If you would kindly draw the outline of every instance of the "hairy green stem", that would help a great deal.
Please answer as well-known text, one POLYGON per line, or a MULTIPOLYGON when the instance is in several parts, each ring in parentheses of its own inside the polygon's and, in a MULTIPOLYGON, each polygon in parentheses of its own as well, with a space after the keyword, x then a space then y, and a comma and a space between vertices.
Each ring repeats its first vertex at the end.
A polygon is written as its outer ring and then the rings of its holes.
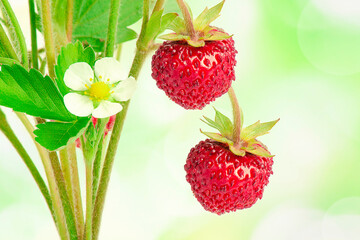
POLYGON ((53 36, 52 19, 50 9, 50 4, 49 0, 41 0, 42 23, 45 41, 46 55, 49 73, 50 77, 54 78, 55 76, 54 68, 55 64, 55 46, 53 36))
POLYGON ((108 57, 112 57, 114 53, 116 36, 117 31, 117 27, 119 15, 119 12, 121 0, 111 0, 110 11, 108 30, 106 43, 105 50, 105 56, 108 57))
POLYGON ((29 67, 28 55, 27 48, 25 40, 25 38, 21 29, 18 21, 8 1, 9 0, 0 0, 1 3, 4 10, 4 14, 7 19, 10 26, 9 31, 14 33, 11 35, 13 35, 17 46, 18 45, 20 52, 19 51, 21 61, 25 69, 28 69, 29 67))
POLYGON ((116 58, 119 62, 121 56, 122 48, 122 44, 117 44, 116 58))
POLYGON ((137 41, 137 50, 142 51, 146 51, 146 46, 142 46, 144 45, 143 42, 144 42, 143 40, 145 36, 148 22, 149 20, 149 11, 150 5, 149 0, 144 0, 143 11, 143 20, 140 34, 137 41))
POLYGON ((233 138, 234 144, 234 148, 236 148, 240 147, 241 141, 240 137, 242 125, 241 115, 242 115, 238 102, 236 95, 233 88, 231 86, 229 90, 228 89, 228 94, 230 98, 232 106, 233 111, 234 125, 233 138))
POLYGON ((89 240, 93 240, 93 233, 92 229, 93 225, 92 220, 93 222, 93 215, 92 217, 93 211, 93 168, 94 160, 98 151, 98 147, 100 143, 102 144, 101 140, 103 139, 104 131, 109 118, 100 119, 99 118, 95 128, 96 130, 96 135, 90 134, 85 146, 84 157, 85 161, 86 173, 86 215, 85 232, 84 239, 89 240))
POLYGON ((93 166, 93 178, 92 189, 93 201, 95 201, 96 194, 98 187, 99 179, 101 170, 102 162, 102 156, 104 145, 104 141, 103 137, 100 141, 96 155, 93 166))
POLYGON ((71 192, 72 194, 72 185, 70 167, 70 163, 67 146, 59 151, 59 155, 60 159, 62 172, 64 177, 67 193, 69 197, 70 203, 72 207, 74 206, 72 197, 71 192))
MULTIPOLYGON (((102 214, 103 209, 108 185, 115 157, 118 144, 120 137, 124 124, 130 102, 130 100, 124 104, 123 110, 116 116, 114 127, 110 140, 107 153, 105 158, 102 170, 99 184, 94 206, 93 221, 93 236, 94 240, 96 240, 98 237, 102 214)), ((147 55, 147 52, 143 52, 138 49, 135 56, 129 76, 133 76, 136 80, 147 55)))
POLYGON ((157 0, 152 12, 153 15, 156 11, 158 11, 162 9, 165 2, 165 0, 157 0))
POLYGON ((61 169, 58 157, 56 153, 57 152, 49 152, 49 154, 51 166, 53 170, 55 179, 58 189, 60 196, 61 201, 64 212, 67 227, 70 239, 71 240, 77 240, 78 238, 77 231, 75 223, 75 219, 74 214, 72 210, 69 198, 66 189, 65 182, 61 169))
POLYGON ((92 163, 90 162, 91 163, 86 163, 86 214, 85 233, 84 239, 88 240, 92 240, 92 208, 93 210, 92 184, 93 180, 92 179, 92 163))
POLYGON ((191 40, 196 41, 197 39, 196 32, 194 28, 193 21, 191 15, 187 6, 183 0, 176 0, 181 11, 183 15, 185 23, 186 30, 187 30, 190 36, 191 40))
POLYGON ((52 169, 48 152, 41 146, 35 141, 34 128, 26 116, 22 113, 16 113, 18 117, 21 121, 25 127, 32 139, 39 153, 45 171, 49 186, 50 192, 51 197, 53 205, 53 211, 51 211, 53 218, 58 230, 61 240, 68 240, 68 235, 64 215, 61 203, 59 192, 57 191, 57 187, 54 176, 54 173, 52 169))
POLYGON ((39 69, 38 60, 37 38, 36 25, 36 20, 35 5, 34 0, 29 0, 29 9, 30 19, 31 35, 31 39, 32 57, 32 67, 36 69, 39 69))
POLYGON ((67 0, 67 23, 66 27, 67 37, 68 42, 70 42, 72 41, 73 23, 74 4, 74 0, 67 0))
POLYGON ((0 46, 6 53, 8 57, 13 59, 17 61, 19 61, 19 60, 11 43, 9 39, 6 34, 6 33, 1 24, 0 25, 0 38, 1 46, 0 46))
POLYGON ((35 165, 23 146, 17 137, 8 123, 8 122, 5 115, 1 109, 0 110, 0 129, 3 133, 8 139, 14 147, 22 159, 29 170, 40 190, 42 194, 45 199, 48 206, 51 212, 53 213, 53 207, 52 202, 49 191, 43 179, 35 165))
POLYGON ((81 239, 83 234, 84 217, 82 205, 81 194, 80 183, 79 178, 77 161, 76 152, 76 146, 74 142, 67 147, 69 158, 69 166, 70 170, 71 182, 72 189, 71 196, 73 203, 73 209, 75 217, 76 222, 76 226, 78 234, 78 238, 81 239))
MULTIPOLYGON (((99 184, 95 200, 93 212, 93 238, 94 240, 98 239, 99 232, 102 214, 107 190, 114 161, 118 144, 123 127, 127 112, 129 107, 130 101, 129 101, 124 104, 123 110, 117 114, 113 130, 105 158, 102 170, 99 184)), ((149 0, 144 0, 143 11, 143 19, 141 31, 137 43, 137 48, 136 52, 129 75, 137 79, 144 62, 149 51, 149 49, 145 48, 143 41, 145 34, 149 17, 149 0)))

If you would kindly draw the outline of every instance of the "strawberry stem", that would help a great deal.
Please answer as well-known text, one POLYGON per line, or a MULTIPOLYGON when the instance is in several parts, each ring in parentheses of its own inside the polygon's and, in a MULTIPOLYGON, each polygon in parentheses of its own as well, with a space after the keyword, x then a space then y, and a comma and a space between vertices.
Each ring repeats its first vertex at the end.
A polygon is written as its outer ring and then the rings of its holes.
POLYGON ((233 132, 233 136, 234 148, 239 148, 241 145, 241 141, 240 137, 242 125, 242 119, 241 115, 242 115, 238 102, 236 95, 233 88, 231 86, 228 92, 231 102, 233 110, 234 126, 233 132))
POLYGON ((193 23, 192 18, 190 14, 189 10, 187 6, 183 0, 176 0, 184 18, 185 24, 186 29, 192 41, 196 41, 198 40, 197 38, 195 29, 193 23))

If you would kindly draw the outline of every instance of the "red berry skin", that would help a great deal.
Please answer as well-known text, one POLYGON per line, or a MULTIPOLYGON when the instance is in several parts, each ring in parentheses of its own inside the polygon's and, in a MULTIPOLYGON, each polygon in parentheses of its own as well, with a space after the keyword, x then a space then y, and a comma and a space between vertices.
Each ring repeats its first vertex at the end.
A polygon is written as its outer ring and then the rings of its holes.
POLYGON ((243 157, 235 155, 229 150, 228 146, 210 139, 201 142, 191 149, 185 165, 186 176, 186 180, 190 183, 192 191, 199 202, 206 210, 219 215, 228 212, 251 207, 257 200, 262 198, 264 187, 269 183, 269 177, 272 173, 273 159, 259 156, 248 153, 243 157))
POLYGON ((163 90, 170 99, 186 109, 201 109, 207 104, 226 93, 230 87, 232 82, 235 78, 234 68, 236 64, 235 56, 237 52, 234 46, 234 42, 232 37, 227 39, 219 41, 206 41, 204 47, 194 47, 189 45, 184 41, 167 41, 163 43, 153 56, 152 61, 152 76, 156 81, 158 87, 163 90))

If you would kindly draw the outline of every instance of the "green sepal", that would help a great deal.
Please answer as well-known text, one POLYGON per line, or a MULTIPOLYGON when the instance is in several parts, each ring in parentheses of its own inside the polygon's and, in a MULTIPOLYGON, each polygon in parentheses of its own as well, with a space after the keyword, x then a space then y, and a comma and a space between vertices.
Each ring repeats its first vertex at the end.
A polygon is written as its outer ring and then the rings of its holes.
POLYGON ((187 43, 191 46, 196 47, 201 47, 205 46, 205 41, 201 39, 195 41, 190 39, 186 41, 188 42, 187 43))
POLYGON ((196 18, 194 22, 194 26, 195 30, 200 31, 204 31, 206 27, 208 27, 210 23, 220 16, 220 13, 224 4, 225 1, 224 0, 215 6, 209 9, 206 7, 204 11, 196 18))
POLYGON ((226 33, 219 31, 218 30, 213 28, 214 29, 212 29, 208 32, 206 34, 204 38, 205 39, 209 41, 218 41, 227 39, 232 37, 233 36, 226 33))
POLYGON ((201 133, 214 140, 218 142, 224 143, 229 145, 233 145, 233 142, 229 139, 225 137, 218 133, 206 132, 202 132, 204 131, 200 130, 201 133))
POLYGON ((178 16, 178 14, 176 13, 168 13, 164 15, 163 15, 161 19, 160 29, 158 33, 159 34, 163 33, 172 23, 178 16))
POLYGON ((247 142, 258 137, 266 134, 269 133, 269 132, 280 119, 276 119, 278 120, 262 123, 261 124, 259 120, 255 123, 247 127, 241 131, 241 139, 247 142))
POLYGON ((35 139, 38 143, 47 149, 51 151, 58 150, 67 145, 73 142, 82 135, 87 127, 91 121, 89 116, 84 118, 79 118, 75 121, 70 123, 56 122, 48 122, 36 125, 37 129, 33 132, 37 136, 35 139))
POLYGON ((229 144, 229 150, 236 155, 241 156, 245 156, 247 151, 244 149, 235 148, 232 143, 230 146, 229 144))
POLYGON ((210 138, 214 140, 228 145, 230 151, 236 155, 241 156, 245 156, 246 152, 260 156, 265 157, 273 157, 267 149, 266 146, 256 139, 256 137, 261 136, 267 133, 279 120, 263 123, 257 122, 251 125, 244 129, 242 129, 243 121, 243 113, 241 107, 240 110, 241 127, 240 136, 240 140, 238 144, 235 144, 234 139, 234 126, 230 119, 218 111, 214 107, 215 113, 215 121, 209 118, 204 116, 204 121, 202 118, 201 120, 210 126, 218 130, 221 133, 204 132, 200 130, 203 134, 210 138))
POLYGON ((246 147, 246 152, 247 152, 251 153, 255 155, 269 158, 274 156, 275 155, 271 155, 269 151, 261 144, 262 145, 257 144, 253 144, 253 145, 246 147))
POLYGON ((203 122, 216 129, 220 132, 220 134, 226 138, 231 140, 233 135, 233 124, 230 119, 218 111, 214 107, 215 113, 215 121, 214 121, 209 118, 205 116, 204 117, 205 120, 200 119, 203 121, 203 122))
POLYGON ((177 41, 186 40, 186 41, 190 40, 190 37, 185 35, 180 35, 175 33, 171 33, 169 34, 162 35, 158 38, 165 40, 172 41, 177 41))
POLYGON ((218 41, 227 39, 231 37, 231 36, 225 33, 221 30, 217 28, 208 26, 210 23, 220 16, 220 13, 224 3, 224 0, 222 2, 213 7, 209 9, 207 8, 198 16, 194 22, 194 27, 196 34, 196 39, 190 39, 189 33, 187 31, 184 19, 178 16, 173 20, 171 24, 169 24, 168 28, 176 33, 164 35, 159 38, 171 41, 180 41, 182 40, 187 41, 188 44, 195 47, 201 47, 205 46, 205 41, 218 41))
POLYGON ((183 19, 179 16, 177 16, 171 23, 170 25, 169 23, 168 29, 169 29, 180 35, 185 35, 186 33, 186 27, 184 19, 183 19))

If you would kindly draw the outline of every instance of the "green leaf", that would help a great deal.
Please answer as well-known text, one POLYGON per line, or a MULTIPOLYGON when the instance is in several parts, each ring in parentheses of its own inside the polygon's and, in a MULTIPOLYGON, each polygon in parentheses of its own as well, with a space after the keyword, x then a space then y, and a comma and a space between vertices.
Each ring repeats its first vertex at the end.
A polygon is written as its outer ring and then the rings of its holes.
POLYGON ((195 29, 199 31, 203 31, 208 25, 221 15, 220 14, 222 8, 225 1, 224 0, 218 4, 210 9, 207 8, 195 19, 194 24, 195 29))
MULTIPOLYGON (((75 0, 74 5, 74 21, 73 40, 85 41, 89 43, 94 42, 94 38, 98 42, 105 41, 107 33, 110 7, 110 0, 75 0)), ((122 0, 120 6, 118 23, 116 43, 121 43, 136 38, 135 32, 127 28, 129 26, 138 21, 142 16, 142 12, 143 0, 122 0)), ((103 49, 103 45, 101 44, 98 49, 96 45, 96 51, 100 51, 103 49)))
POLYGON ((35 139, 38 143, 50 151, 54 151, 75 141, 79 137, 83 134, 89 123, 91 118, 77 118, 79 119, 71 123, 51 122, 47 122, 43 124, 38 124, 37 127, 38 129, 35 130, 34 133, 37 137, 35 139))
POLYGON ((53 22, 58 26, 55 26, 55 28, 57 28, 62 29, 60 30, 64 32, 66 31, 67 17, 67 1, 61 0, 54 0, 52 1, 51 2, 51 10, 53 22))
POLYGON ((22 67, 16 64, 12 66, 5 65, 1 67, 0 76, 0 105, 12 108, 14 111, 23 112, 30 115, 47 119, 69 122, 76 120, 77 117, 71 114, 66 108, 61 95, 49 76, 43 77, 39 71, 32 69, 28 72, 22 67))
POLYGON ((161 21, 163 10, 159 10, 152 14, 148 22, 146 30, 143 41, 145 46, 147 46, 151 41, 155 39, 159 32, 160 31, 161 21))
POLYGON ((263 135, 267 134, 280 119, 277 120, 269 122, 261 123, 258 121, 242 130, 241 135, 241 139, 245 141, 249 141, 263 135))
POLYGON ((92 48, 88 47, 84 49, 80 42, 75 43, 70 43, 61 49, 60 53, 58 57, 57 65, 55 66, 56 80, 57 85, 60 91, 63 96, 67 94, 70 90, 65 84, 63 79, 66 71, 69 67, 71 65, 78 62, 87 62, 90 66, 94 66, 95 60, 95 54, 92 48))
POLYGON ((162 16, 160 29, 158 33, 159 34, 163 33, 169 26, 174 20, 174 19, 178 17, 178 14, 174 13, 169 13, 167 14, 166 14, 162 16))
POLYGON ((164 6, 164 13, 174 13, 181 14, 181 12, 180 8, 179 8, 176 0, 166 0, 164 6))

